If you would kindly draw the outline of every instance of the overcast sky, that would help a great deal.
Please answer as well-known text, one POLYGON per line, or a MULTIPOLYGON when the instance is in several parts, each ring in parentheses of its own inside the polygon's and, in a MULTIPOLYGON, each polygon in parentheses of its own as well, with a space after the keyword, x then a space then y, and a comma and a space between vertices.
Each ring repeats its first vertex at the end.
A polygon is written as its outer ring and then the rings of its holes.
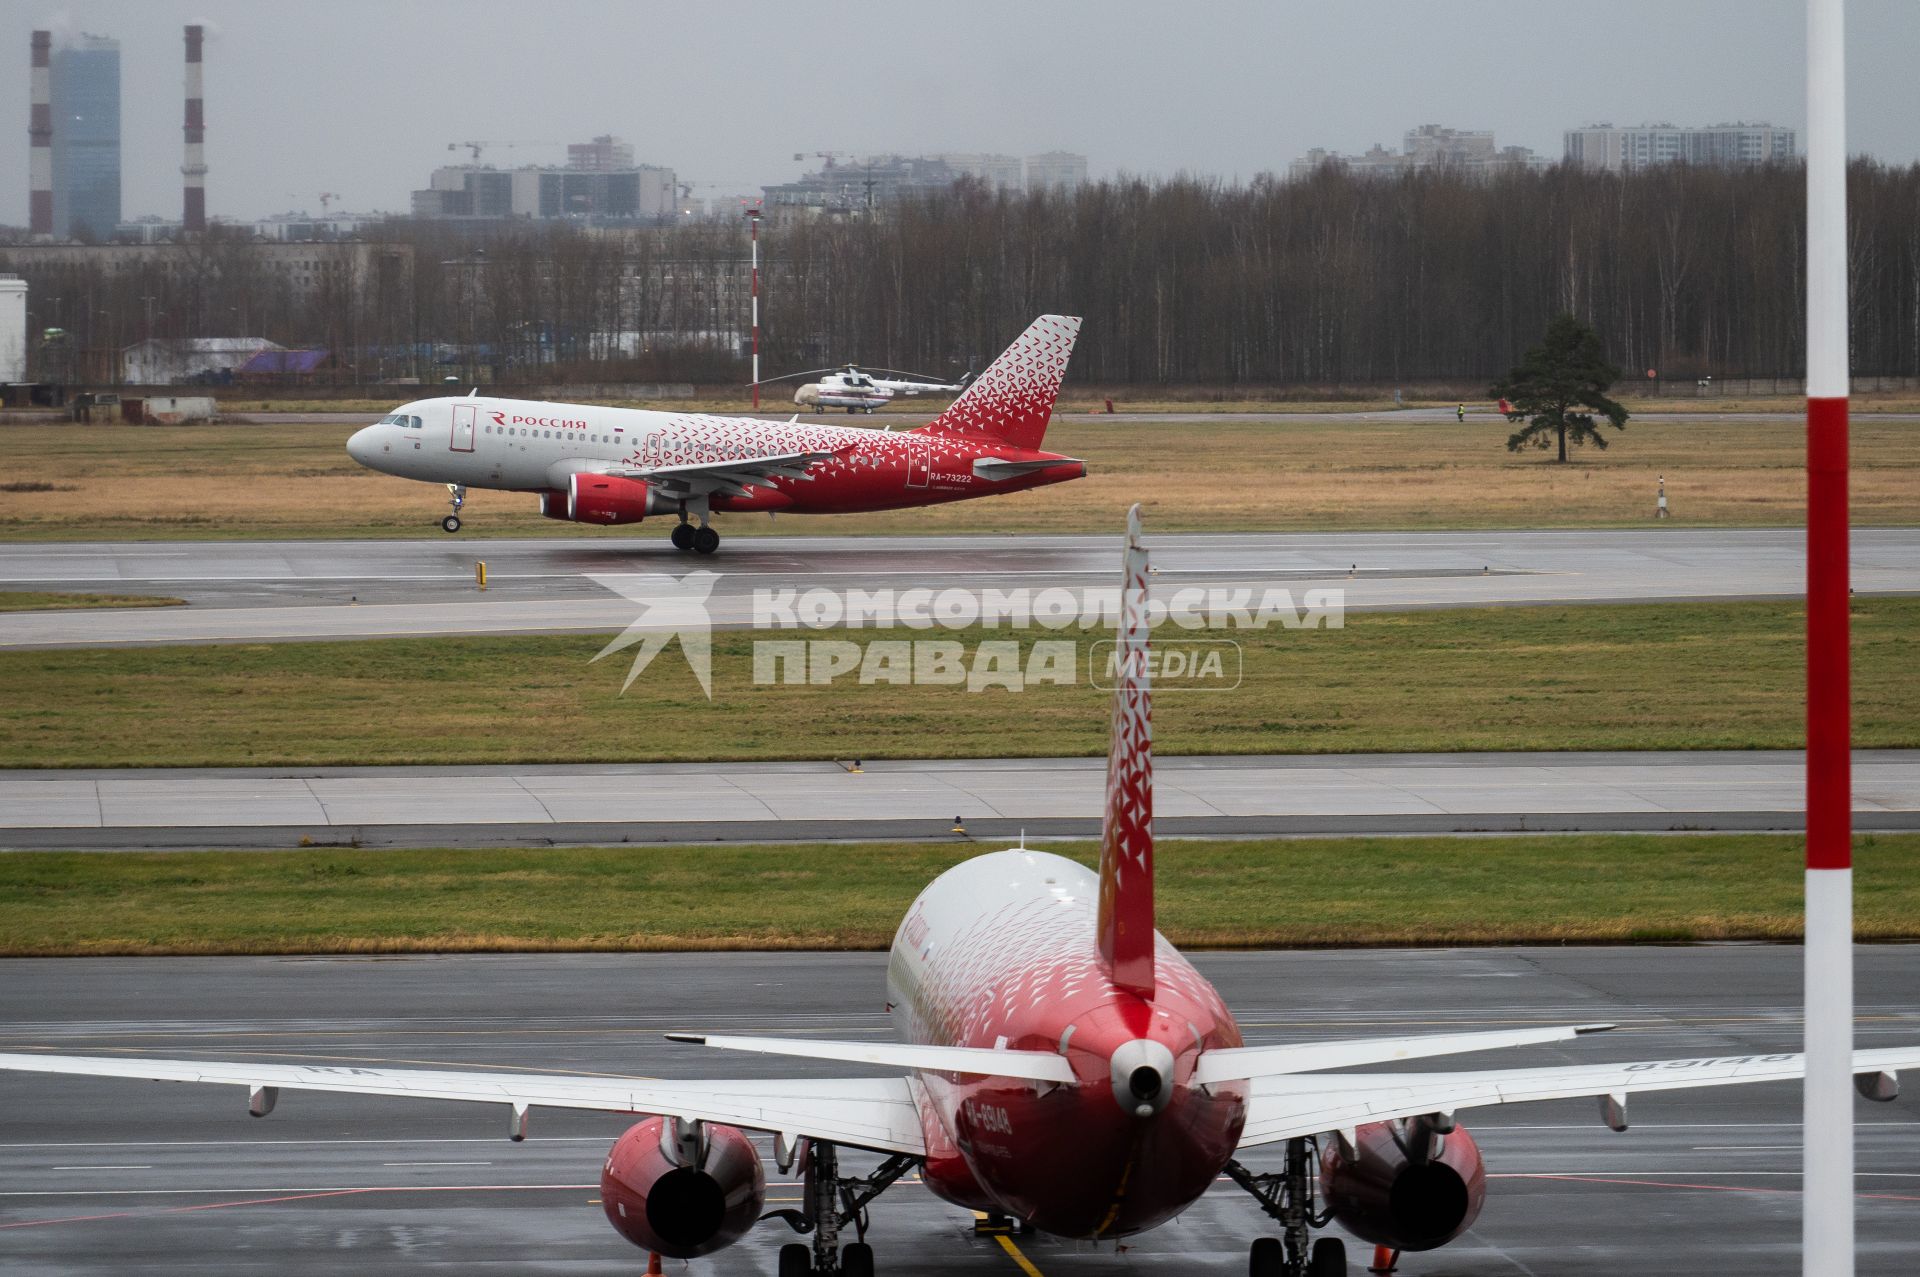
MULTIPOLYGON (((1703 124, 1745 118, 1804 128, 1804 10, 1800 0, 1208 0, 1198 3, 954 0, 940 6, 859 0, 626 2, 618 0, 72 0, 60 5, 11 0, 0 14, 6 105, 0 141, 0 223, 26 223, 29 31, 41 26, 113 36, 122 42, 124 214, 180 215, 182 24, 206 23, 208 211, 243 218, 319 206, 320 191, 339 194, 335 209, 402 211, 435 166, 467 158, 446 144, 470 139, 533 142, 486 155, 498 165, 564 161, 564 143, 610 132, 634 142, 639 159, 736 192, 800 175, 794 152, 1077 151, 1089 156, 1092 175, 1201 173, 1235 180, 1284 166, 1313 145, 1353 153, 1379 141, 1396 150, 1406 128, 1424 122, 1495 131, 1497 141, 1560 156, 1563 130, 1590 122, 1703 124)), ((1913 0, 1855 0, 1849 5, 1850 149, 1904 165, 1920 157, 1920 6, 1913 0)))

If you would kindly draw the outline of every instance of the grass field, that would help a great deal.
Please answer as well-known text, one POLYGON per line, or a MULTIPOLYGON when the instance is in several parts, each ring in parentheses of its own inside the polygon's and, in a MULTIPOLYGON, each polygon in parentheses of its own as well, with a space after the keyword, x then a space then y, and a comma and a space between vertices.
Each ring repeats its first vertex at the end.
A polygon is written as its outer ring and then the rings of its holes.
POLYGON ((163 596, 109 594, 84 594, 26 591, 0 591, 0 613, 9 612, 63 610, 94 608, 130 608, 182 606, 185 600, 163 596))
MULTIPOLYGON (((602 636, 494 637, 0 652, 0 766, 23 767, 609 761, 1097 755, 1107 746, 1106 693, 1086 685, 1083 645, 1079 685, 970 692, 960 687, 858 684, 851 675, 823 685, 753 684, 751 631, 720 631, 713 639, 713 701, 707 702, 675 647, 661 654, 623 697, 624 653, 593 664, 602 636)), ((1156 747, 1181 754, 1458 750, 1784 748, 1802 743, 1803 611, 1796 603, 1752 602, 1353 613, 1342 630, 1228 631, 1244 643, 1244 681, 1234 691, 1162 691, 1155 703, 1156 747)), ((1855 743, 1863 747, 1920 747, 1920 599, 1858 599, 1854 609, 1855 743)), ((816 636, 874 638, 872 631, 816 636)))
MULTIPOLYGON (((281 852, 21 853, 0 856, 0 955, 582 950, 873 949, 885 947, 911 899, 933 876, 983 847, 907 845, 281 852)), ((1183 946, 1232 947, 1797 939, 1802 925, 1801 840, 1784 836, 1562 835, 1496 838, 1337 839, 1245 842, 1163 841, 1157 850, 1157 908, 1161 929, 1183 946)), ((1856 839, 1856 930, 1863 940, 1920 938, 1920 835, 1883 835, 1856 839)), ((1090 843, 1050 846, 1087 864, 1098 854, 1090 843)))
MULTIPOLYGON (((1160 531, 1651 525, 1658 476, 1665 476, 1675 526, 1796 524, 1803 519, 1803 427, 1797 422, 1716 417, 1674 422, 1633 422, 1605 453, 1586 450, 1567 466, 1504 450, 1509 427, 1499 419, 1366 421, 1305 415, 1276 423, 1169 419, 1142 423, 1066 418, 1048 431, 1048 447, 1089 460, 1088 478, 1038 491, 929 509, 833 518, 722 516, 722 533, 795 534, 1112 531, 1132 501, 1145 502, 1149 526, 1160 531)), ((437 537, 446 499, 439 487, 366 472, 342 450, 352 425, 166 427, 0 426, 15 481, 0 487, 0 537, 12 540, 216 537, 437 537)), ((1853 514, 1860 524, 1920 523, 1920 425, 1865 420, 1853 430, 1853 514)), ((467 506, 465 536, 656 536, 649 527, 600 531, 540 518, 528 495, 474 491, 467 506)))

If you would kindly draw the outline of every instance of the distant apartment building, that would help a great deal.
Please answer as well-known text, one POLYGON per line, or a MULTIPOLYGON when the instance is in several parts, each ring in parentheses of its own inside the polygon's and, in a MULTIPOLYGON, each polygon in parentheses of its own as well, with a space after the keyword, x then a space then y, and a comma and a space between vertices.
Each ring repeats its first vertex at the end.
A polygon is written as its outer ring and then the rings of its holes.
POLYGON ((49 65, 51 103, 54 236, 61 238, 107 240, 121 220, 121 138, 120 47, 117 40, 91 35, 75 35, 53 45, 49 65))
POLYGON ((1481 175, 1513 168, 1544 168, 1551 162, 1524 146, 1498 147, 1493 132, 1458 130, 1427 123, 1405 133, 1401 152, 1390 151, 1377 143, 1360 155, 1345 155, 1315 147, 1289 165, 1289 178, 1297 181, 1330 164, 1357 176, 1391 176, 1439 168, 1481 175))
POLYGON ((1677 127, 1666 123, 1619 128, 1603 123, 1566 131, 1564 136, 1565 160, 1582 167, 1622 172, 1678 162, 1715 167, 1740 167, 1794 159, 1797 153, 1795 130, 1764 123, 1717 124, 1704 127, 1677 127))
POLYGON ((763 188, 764 204, 771 215, 842 213, 879 209, 913 195, 943 190, 962 177, 976 177, 996 191, 1071 189, 1087 182, 1087 157, 1062 151, 1020 158, 990 153, 947 153, 925 156, 881 155, 843 159, 830 154, 822 168, 795 181, 763 188))
POLYGON ((1029 192, 1071 190, 1086 184, 1088 177, 1088 161, 1086 156, 1062 151, 1052 151, 1027 157, 1025 164, 1026 188, 1029 192))
POLYGON ((676 173, 670 168, 635 163, 633 146, 609 135, 569 147, 566 167, 524 166, 508 169, 477 165, 446 166, 433 171, 428 188, 412 192, 411 209, 415 217, 439 219, 576 219, 594 223, 667 220, 676 216, 678 189, 676 173))
POLYGON ((1023 162, 1018 157, 985 153, 944 153, 933 157, 942 161, 958 175, 975 177, 996 191, 1019 191, 1024 185, 1023 162))

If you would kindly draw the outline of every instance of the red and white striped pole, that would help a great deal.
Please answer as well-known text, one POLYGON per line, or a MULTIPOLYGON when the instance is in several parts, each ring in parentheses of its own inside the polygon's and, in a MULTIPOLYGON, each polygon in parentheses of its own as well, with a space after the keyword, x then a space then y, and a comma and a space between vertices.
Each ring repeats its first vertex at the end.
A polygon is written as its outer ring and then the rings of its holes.
POLYGON ((50 96, 50 58, 51 36, 49 31, 39 30, 31 34, 30 89, 30 168, 29 211, 30 233, 35 236, 51 236, 54 230, 52 144, 53 131, 50 96))
POLYGON ((1848 431, 1849 360, 1848 356, 1844 0, 1808 0, 1808 208, 1807 367, 1808 427, 1806 872, 1803 1274, 1848 1277, 1854 1272, 1854 1163, 1852 1062, 1853 1010, 1850 754, 1848 431))
POLYGON ((751 289, 752 407, 757 412, 760 407, 759 314, 759 280, 757 234, 762 211, 755 206, 746 212, 750 225, 751 251, 751 289))
POLYGON ((184 28, 185 64, 184 160, 181 170, 183 177, 183 233, 197 233, 206 231, 204 130, 203 55, 203 26, 190 24, 184 28))

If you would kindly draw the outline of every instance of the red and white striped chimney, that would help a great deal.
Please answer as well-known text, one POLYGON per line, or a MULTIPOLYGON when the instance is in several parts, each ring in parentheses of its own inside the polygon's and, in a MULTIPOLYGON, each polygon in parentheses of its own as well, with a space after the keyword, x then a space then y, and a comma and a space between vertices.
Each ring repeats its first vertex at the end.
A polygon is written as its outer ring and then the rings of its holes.
POLYGON ((51 235, 53 231, 52 130, 50 91, 50 31, 39 30, 32 33, 30 83, 31 100, 30 117, 30 231, 37 235, 51 235))
POLYGON ((185 29, 186 62, 185 69, 185 85, 184 162, 181 170, 184 180, 183 231, 191 233, 206 230, 204 138, 202 59, 203 27, 189 24, 185 29))

